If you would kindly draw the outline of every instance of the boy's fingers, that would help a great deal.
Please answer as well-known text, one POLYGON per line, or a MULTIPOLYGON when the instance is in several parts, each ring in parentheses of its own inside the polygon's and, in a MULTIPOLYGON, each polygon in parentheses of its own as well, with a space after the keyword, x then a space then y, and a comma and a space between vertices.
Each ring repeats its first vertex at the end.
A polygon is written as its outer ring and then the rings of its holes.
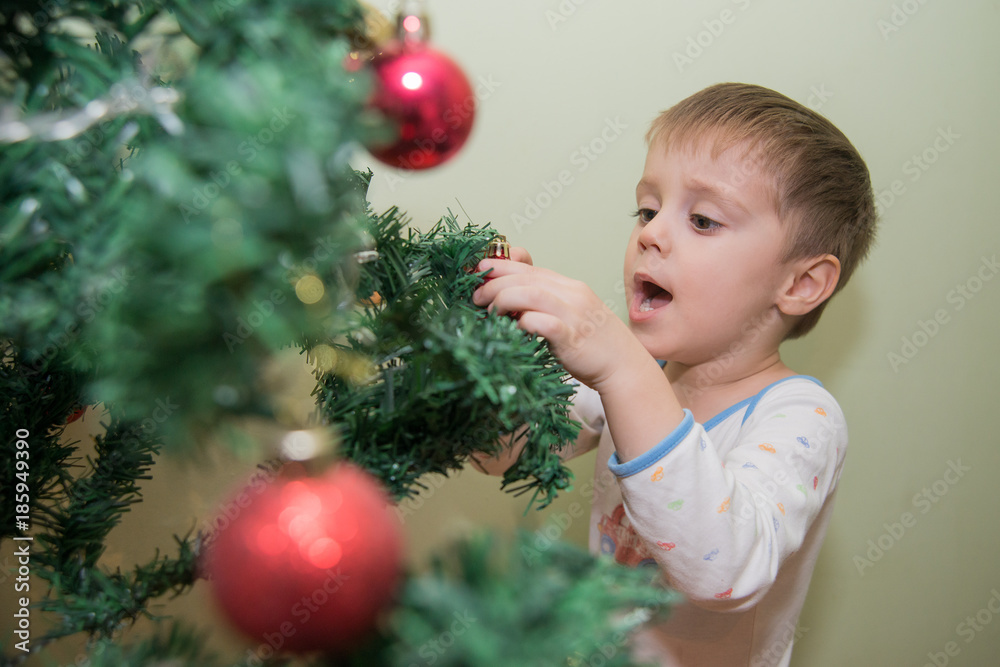
POLYGON ((485 306, 491 303, 496 294, 497 288, 489 286, 491 281, 488 280, 473 292, 472 299, 473 303, 478 306, 485 306))
POLYGON ((476 268, 477 273, 491 270, 490 275, 486 278, 492 278, 513 273, 516 273, 532 269, 530 265, 518 262, 507 260, 485 259, 480 261, 476 268))
POLYGON ((531 268, 527 265, 505 260, 483 260, 477 267, 478 272, 489 271, 483 282, 473 293, 473 303, 479 306, 491 304, 501 290, 514 284, 524 284, 529 282, 518 275, 531 268))
POLYGON ((513 261, 533 265, 533 262, 529 252, 525 248, 514 246, 511 249, 511 258, 513 261))
POLYGON ((507 287, 495 295, 491 304, 491 308, 501 314, 513 312, 518 313, 534 312, 547 314, 556 318, 560 321, 572 320, 572 308, 558 293, 547 287, 529 283, 524 283, 507 287))
POLYGON ((476 271, 480 272, 491 271, 486 277, 488 282, 500 277, 517 276, 515 280, 508 279, 505 283, 506 285, 519 284, 528 284, 562 286, 563 288, 576 285, 579 281, 572 279, 550 270, 515 261, 486 259, 478 263, 476 271))
POLYGON ((565 331, 566 326, 559 318, 544 312, 530 311, 522 313, 517 322, 519 328, 533 335, 543 337, 550 341, 557 340, 561 337, 561 332, 565 331))

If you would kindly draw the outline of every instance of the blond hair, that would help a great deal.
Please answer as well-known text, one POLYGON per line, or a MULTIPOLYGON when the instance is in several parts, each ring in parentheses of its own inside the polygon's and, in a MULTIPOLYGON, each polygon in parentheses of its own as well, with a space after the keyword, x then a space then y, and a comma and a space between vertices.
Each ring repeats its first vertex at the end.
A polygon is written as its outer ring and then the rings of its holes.
MULTIPOLYGON (((712 86, 692 95, 659 115, 647 134, 647 142, 667 147, 688 146, 703 140, 713 141, 712 152, 714 158, 733 146, 745 147, 744 157, 774 183, 773 199, 779 220, 790 225, 784 256, 785 261, 832 254, 841 262, 840 277, 834 293, 842 289, 856 268, 867 255, 874 241, 877 215, 869 172, 860 154, 842 132, 820 114, 779 93, 761 86, 737 83, 725 83, 712 86)), ((787 334, 786 338, 798 338, 814 328, 828 300, 802 317, 787 334)))

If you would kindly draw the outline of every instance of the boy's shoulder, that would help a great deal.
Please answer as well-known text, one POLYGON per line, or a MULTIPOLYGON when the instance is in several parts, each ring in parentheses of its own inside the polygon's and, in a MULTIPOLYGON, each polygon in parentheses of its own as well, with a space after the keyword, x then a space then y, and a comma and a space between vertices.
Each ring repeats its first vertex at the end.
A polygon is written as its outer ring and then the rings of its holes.
POLYGON ((794 375, 772 383, 728 412, 706 423, 705 428, 718 442, 722 449, 748 446, 769 451, 768 446, 777 453, 816 453, 827 448, 823 445, 833 444, 826 452, 832 461, 843 462, 848 439, 846 420, 839 404, 832 394, 814 376, 794 375))
POLYGON ((705 429, 712 432, 718 426, 725 426, 724 431, 746 431, 769 423, 777 425, 783 422, 827 424, 836 431, 846 429, 845 418, 838 402, 817 378, 806 375, 792 375, 773 382, 754 394, 737 403, 705 422, 705 429))
POLYGON ((756 394, 746 399, 747 407, 743 420, 745 422, 756 413, 761 406, 771 409, 778 405, 797 406, 815 406, 812 411, 819 417, 829 416, 829 407, 840 414, 840 406, 834 397, 817 378, 807 375, 796 374, 778 380, 765 387, 756 394))

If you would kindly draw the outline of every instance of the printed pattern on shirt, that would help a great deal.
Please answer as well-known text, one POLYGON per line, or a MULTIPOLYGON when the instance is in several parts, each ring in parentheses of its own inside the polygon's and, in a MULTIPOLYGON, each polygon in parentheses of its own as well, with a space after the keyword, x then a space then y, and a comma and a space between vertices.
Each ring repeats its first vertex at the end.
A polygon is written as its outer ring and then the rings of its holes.
POLYGON ((802 404, 793 397, 778 411, 768 409, 766 400, 737 429, 746 441, 721 454, 713 441, 713 434, 697 423, 683 441, 644 471, 619 478, 625 502, 601 520, 602 551, 606 545, 617 561, 629 566, 655 558, 671 582, 683 592, 701 598, 720 600, 758 595, 771 584, 781 561, 798 548, 811 522, 839 476, 842 431, 825 426, 835 405, 802 404), (722 582, 723 586, 712 590, 710 582, 722 582), (699 457, 687 458, 688 451, 698 452, 699 457), (684 442, 693 442, 694 450, 686 449, 684 442))
POLYGON ((717 667, 721 664, 755 667, 764 651, 775 659, 787 656, 791 640, 780 633, 795 625, 807 587, 796 584, 812 572, 822 540, 805 537, 822 532, 827 524, 847 445, 846 425, 836 401, 818 383, 800 376, 770 387, 746 402, 752 409, 734 407, 725 417, 711 421, 711 429, 694 422, 686 436, 666 435, 672 446, 659 457, 648 457, 643 466, 616 470, 607 463, 615 448, 595 391, 583 387, 588 407, 597 407, 592 419, 584 419, 586 434, 598 451, 595 479, 607 480, 593 496, 590 547, 630 566, 654 561, 668 584, 687 598, 665 622, 650 630, 657 658, 670 667, 717 667), (691 636, 712 640, 692 651, 691 636), (786 558, 794 556, 796 567, 786 567, 786 558), (718 512, 728 497, 726 511, 718 512))

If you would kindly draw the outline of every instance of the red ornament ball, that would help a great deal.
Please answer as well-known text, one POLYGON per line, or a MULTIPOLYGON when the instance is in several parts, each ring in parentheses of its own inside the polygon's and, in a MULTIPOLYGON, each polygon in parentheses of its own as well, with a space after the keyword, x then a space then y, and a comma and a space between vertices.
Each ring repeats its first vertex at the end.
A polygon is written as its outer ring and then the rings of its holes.
POLYGON ((337 651, 351 648, 371 631, 380 612, 390 604, 401 578, 402 536, 399 522, 391 508, 389 498, 375 478, 353 465, 340 463, 321 477, 279 478, 265 485, 259 481, 243 489, 227 505, 228 526, 224 521, 207 549, 204 565, 215 598, 231 622, 244 633, 269 645, 274 652, 337 651))
POLYGON ((452 59, 424 43, 406 44, 397 41, 386 46, 372 61, 376 87, 371 105, 390 119, 398 129, 398 136, 388 144, 369 145, 368 150, 375 158, 392 167, 415 170, 438 166, 455 155, 466 141, 472 129, 476 104, 475 95, 463 71, 452 59))

